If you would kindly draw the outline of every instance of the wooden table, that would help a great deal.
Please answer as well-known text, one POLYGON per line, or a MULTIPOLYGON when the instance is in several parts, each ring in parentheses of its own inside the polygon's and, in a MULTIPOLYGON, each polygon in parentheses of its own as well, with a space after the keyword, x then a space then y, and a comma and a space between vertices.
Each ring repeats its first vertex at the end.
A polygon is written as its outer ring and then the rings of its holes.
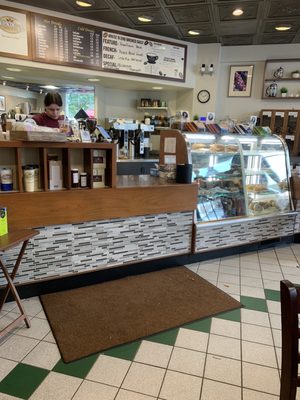
POLYGON ((10 275, 6 267, 0 259, 0 267, 7 281, 7 285, 4 290, 4 292, 0 301, 0 313, 10 291, 11 291, 14 298, 19 308, 21 315, 3 329, 0 332, 0 339, 16 326, 19 323, 24 320, 28 329, 30 326, 30 324, 14 284, 13 281, 16 275, 29 240, 31 238, 40 232, 36 230, 28 230, 24 230, 12 231, 7 234, 0 237, 0 252, 4 252, 9 249, 14 247, 22 243, 20 250, 11 274, 10 275))

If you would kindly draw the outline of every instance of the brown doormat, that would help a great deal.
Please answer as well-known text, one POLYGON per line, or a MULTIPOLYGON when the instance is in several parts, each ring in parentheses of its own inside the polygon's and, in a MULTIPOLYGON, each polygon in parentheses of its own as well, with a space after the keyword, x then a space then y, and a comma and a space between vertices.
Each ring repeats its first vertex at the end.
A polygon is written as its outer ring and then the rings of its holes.
POLYGON ((123 278, 76 289, 44 295, 40 297, 64 362, 69 362, 112 347, 126 343, 200 319, 237 308, 242 307, 240 303, 196 274, 185 267, 181 266, 123 278))

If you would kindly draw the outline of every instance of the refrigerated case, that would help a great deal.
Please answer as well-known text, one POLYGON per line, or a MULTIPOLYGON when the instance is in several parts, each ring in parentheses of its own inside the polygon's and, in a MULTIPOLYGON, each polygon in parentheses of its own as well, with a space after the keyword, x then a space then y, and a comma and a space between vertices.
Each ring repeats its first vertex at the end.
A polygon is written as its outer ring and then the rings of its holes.
POLYGON ((241 218, 276 214, 292 211, 292 205, 289 182, 290 172, 289 157, 286 145, 280 138, 275 135, 266 137, 202 134, 185 134, 189 157, 189 161, 192 165, 192 180, 198 184, 197 222, 209 222, 233 218, 241 218))

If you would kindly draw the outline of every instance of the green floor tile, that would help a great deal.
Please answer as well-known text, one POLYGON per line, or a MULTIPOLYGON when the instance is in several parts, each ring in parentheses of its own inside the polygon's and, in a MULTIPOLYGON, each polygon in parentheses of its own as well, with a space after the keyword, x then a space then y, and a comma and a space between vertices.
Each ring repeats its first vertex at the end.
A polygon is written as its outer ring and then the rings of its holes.
POLYGON ((239 308, 234 310, 222 313, 215 316, 217 318, 234 321, 237 322, 241 322, 241 309, 239 308))
POLYGON ((277 301, 280 302, 280 291, 268 289, 263 290, 265 291, 265 296, 267 300, 277 301))
POLYGON ((183 328, 188 329, 205 332, 205 333, 209 333, 210 332, 211 324, 211 318, 208 318, 201 320, 190 323, 183 325, 183 328))
POLYGON ((85 378, 95 362, 99 356, 100 353, 97 353, 79 360, 74 361, 69 363, 65 363, 62 359, 54 366, 53 371, 67 375, 68 375, 84 379, 85 378))
POLYGON ((118 358, 121 358, 127 360, 133 361, 133 360, 138 349, 141 343, 141 341, 137 341, 131 343, 115 347, 111 349, 102 352, 102 354, 118 358))
POLYGON ((159 333, 145 338, 145 340, 173 346, 174 345, 178 334, 179 328, 174 328, 176 329, 169 330, 165 332, 159 333))
MULTIPOLYGON (((23 399, 28 399, 46 377, 50 371, 30 365, 20 363, 0 382, 0 392, 16 397, 23 399)), ((1 393, 0 394, 0 400, 1 398, 1 393)))
POLYGON ((267 304, 265 299, 256 298, 252 297, 245 296, 241 296, 240 300, 243 305, 248 309, 257 311, 268 312, 267 304))

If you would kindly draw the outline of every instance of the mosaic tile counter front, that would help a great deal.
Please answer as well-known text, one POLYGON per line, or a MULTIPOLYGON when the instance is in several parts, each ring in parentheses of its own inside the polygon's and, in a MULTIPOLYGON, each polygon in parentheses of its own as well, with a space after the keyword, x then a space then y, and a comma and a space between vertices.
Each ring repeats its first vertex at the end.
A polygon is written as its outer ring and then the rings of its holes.
MULTIPOLYGON (((191 249, 193 212, 180 212, 178 213, 167 213, 155 215, 98 221, 84 223, 53 226, 38 228, 41 233, 30 241, 17 276, 14 281, 17 284, 51 278, 60 277, 71 274, 116 266, 129 263, 170 256, 190 253, 191 249)), ((16 259, 19 248, 17 247, 2 254, 3 262, 11 269, 16 259)), ((5 284, 4 278, 0 276, 0 286, 5 284)))

